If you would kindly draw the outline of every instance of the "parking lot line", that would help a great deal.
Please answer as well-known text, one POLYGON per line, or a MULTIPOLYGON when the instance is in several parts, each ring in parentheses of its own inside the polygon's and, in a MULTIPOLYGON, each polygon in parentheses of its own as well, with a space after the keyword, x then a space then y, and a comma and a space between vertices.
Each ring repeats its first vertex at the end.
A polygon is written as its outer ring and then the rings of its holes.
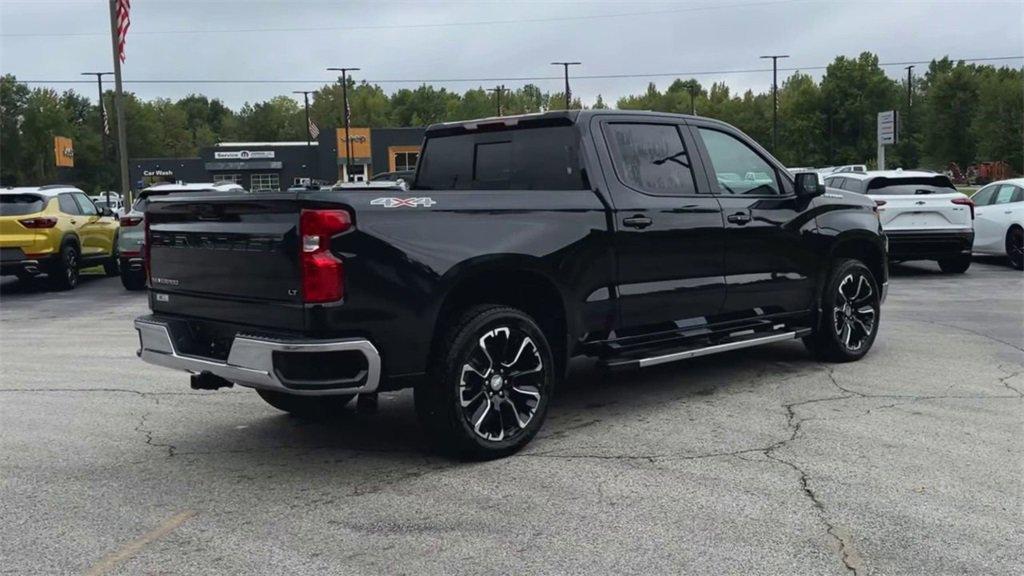
POLYGON ((88 576, 98 576, 108 573, 119 564, 129 559, 149 544, 165 536, 181 525, 197 513, 191 510, 186 510, 174 515, 159 526, 107 556, 85 573, 88 576))

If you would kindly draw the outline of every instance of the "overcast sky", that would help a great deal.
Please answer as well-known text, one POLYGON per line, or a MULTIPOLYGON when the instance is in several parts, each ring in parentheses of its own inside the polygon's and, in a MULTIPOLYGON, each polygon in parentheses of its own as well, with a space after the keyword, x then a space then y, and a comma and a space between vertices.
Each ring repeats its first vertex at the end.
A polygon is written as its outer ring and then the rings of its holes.
MULTIPOLYGON (((705 84, 724 80, 735 90, 770 88, 771 73, 721 73, 764 68, 763 54, 790 54, 780 67, 801 68, 817 76, 835 56, 874 51, 883 63, 926 60, 945 55, 966 59, 1024 55, 1024 3, 1020 1, 918 1, 896 2, 760 0, 653 2, 386 1, 268 0, 134 0, 124 73, 126 88, 145 98, 178 98, 194 91, 222 99, 232 107, 300 89, 313 89, 333 78, 327 66, 358 66, 357 79, 386 80, 530 77, 560 75, 552 60, 580 60, 584 65, 572 71, 578 75, 639 75, 630 78, 574 79, 573 92, 589 104, 600 92, 609 104, 622 95, 642 92, 651 80, 663 88, 672 78, 641 75, 716 71, 694 76, 705 84), (238 80, 242 79, 284 81, 252 84, 205 83, 141 84, 137 80, 238 80)), ((23 80, 78 80, 80 72, 112 70, 107 2, 103 0, 1 0, 0 5, 0 69, 23 80)), ((458 91, 498 81, 431 83, 458 91)), ((561 80, 534 80, 544 90, 561 91, 561 80)), ((388 92, 419 83, 380 83, 388 92)), ((903 75, 903 66, 886 67, 891 76, 903 75)), ((504 85, 517 88, 528 81, 505 79, 504 85)), ((74 87, 94 98, 93 85, 74 87)), ((1021 67, 1024 59, 995 63, 1021 67)), ((72 85, 51 84, 61 90, 72 85)))

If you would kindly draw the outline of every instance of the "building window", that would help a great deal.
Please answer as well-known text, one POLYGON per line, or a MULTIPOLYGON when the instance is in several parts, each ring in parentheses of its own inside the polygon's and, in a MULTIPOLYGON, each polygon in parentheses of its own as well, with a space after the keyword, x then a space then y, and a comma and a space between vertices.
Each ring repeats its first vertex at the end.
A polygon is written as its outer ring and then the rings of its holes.
POLYGON ((212 179, 214 183, 228 182, 237 184, 241 183, 242 179, 242 174, 214 174, 212 179))
POLYGON ((420 150, 420 146, 391 146, 389 149, 389 164, 388 168, 390 172, 401 171, 414 171, 419 160, 420 150))
POLYGON ((416 164, 418 162, 419 152, 400 152, 395 154, 395 171, 410 171, 415 170, 416 164))
POLYGON ((269 173, 267 174, 253 174, 251 177, 251 181, 250 192, 259 192, 280 191, 280 184, 279 175, 275 173, 269 173))

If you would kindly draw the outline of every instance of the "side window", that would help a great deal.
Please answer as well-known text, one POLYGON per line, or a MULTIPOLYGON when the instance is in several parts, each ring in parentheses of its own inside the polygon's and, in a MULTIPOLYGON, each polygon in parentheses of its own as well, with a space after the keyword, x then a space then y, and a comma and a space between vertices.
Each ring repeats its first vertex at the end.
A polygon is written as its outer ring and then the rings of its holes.
POLYGON ((1024 189, 1019 187, 1015 187, 1015 193, 1011 201, 1011 202, 1015 203, 1024 201, 1024 189))
POLYGON ((80 209, 80 213, 84 215, 96 215, 99 213, 96 207, 90 199, 83 194, 77 193, 73 195, 80 209))
POLYGON ((992 204, 1006 204, 1012 202, 1017 190, 1015 186, 1008 184, 1004 184, 999 189, 992 204))
POLYGON ((826 180, 827 186, 835 188, 843 189, 845 180, 845 178, 839 177, 833 177, 826 180))
POLYGON ((779 195, 781 190, 775 168, 744 143, 731 135, 715 130, 700 128, 699 130, 709 155, 720 193, 742 195, 779 195))
POLYGON ((844 178, 844 182, 842 188, 848 191, 860 193, 862 190, 862 181, 857 179, 847 177, 849 178, 844 178))
POLYGON ((58 196, 59 209, 62 213, 70 215, 78 215, 82 213, 77 204, 70 194, 62 194, 58 196))
POLYGON ((610 150, 615 172, 622 183, 636 190, 653 195, 675 196, 696 194, 696 187, 689 156, 677 126, 668 124, 645 124, 611 123, 604 126, 603 131, 610 150))
POLYGON ((993 185, 982 188, 971 197, 976 206, 983 206, 990 205, 994 198, 995 194, 999 187, 1000 186, 993 185))

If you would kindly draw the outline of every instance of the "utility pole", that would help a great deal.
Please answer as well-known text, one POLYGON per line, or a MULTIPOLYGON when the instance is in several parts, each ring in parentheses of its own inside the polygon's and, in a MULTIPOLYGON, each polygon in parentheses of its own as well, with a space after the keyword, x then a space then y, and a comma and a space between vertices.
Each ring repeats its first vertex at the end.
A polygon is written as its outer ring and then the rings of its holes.
POLYGON ((562 66, 564 71, 565 93, 565 109, 568 110, 571 108, 571 93, 569 81, 569 67, 582 65, 582 62, 552 62, 551 65, 562 66))
POLYGON ((773 111, 772 142, 772 152, 777 154, 777 134, 778 130, 777 113, 777 63, 778 59, 782 59, 789 58, 789 55, 765 55, 759 57, 762 59, 772 59, 773 64, 773 76, 772 89, 773 111))
POLYGON ((126 205, 130 206, 132 202, 128 171, 127 142, 125 117, 123 103, 123 95, 121 63, 118 39, 117 6, 117 0, 109 0, 109 11, 115 83, 115 103, 117 123, 118 151, 120 170, 121 192, 126 205))
MULTIPOLYGON (((311 149, 311 142, 312 138, 311 129, 311 125, 309 107, 309 94, 316 93, 313 91, 293 91, 293 93, 302 94, 304 99, 304 104, 307 140, 307 151, 311 149)), ((317 154, 317 163, 318 167, 316 176, 319 177, 319 154, 317 154)), ((311 178, 311 185, 315 179, 311 178)))
POLYGON ((907 70, 907 105, 906 112, 903 116, 902 137, 906 143, 903 149, 907 157, 902 158, 905 167, 907 162, 916 160, 916 155, 913 150, 913 146, 910 137, 911 115, 913 88, 913 80, 912 71, 915 66, 909 65, 904 68, 907 70))
POLYGON ((497 104, 497 116, 503 116, 502 103, 502 94, 506 89, 504 85, 500 85, 488 90, 489 92, 493 92, 496 94, 497 104))
POLYGON ((341 73, 341 80, 343 92, 343 103, 344 109, 343 114, 344 118, 345 138, 346 159, 345 168, 345 180, 348 181, 351 176, 351 161, 352 153, 350 127, 350 109, 347 94, 347 73, 353 71, 359 71, 361 68, 347 67, 341 67, 339 68, 327 68, 328 71, 337 71, 341 73))

